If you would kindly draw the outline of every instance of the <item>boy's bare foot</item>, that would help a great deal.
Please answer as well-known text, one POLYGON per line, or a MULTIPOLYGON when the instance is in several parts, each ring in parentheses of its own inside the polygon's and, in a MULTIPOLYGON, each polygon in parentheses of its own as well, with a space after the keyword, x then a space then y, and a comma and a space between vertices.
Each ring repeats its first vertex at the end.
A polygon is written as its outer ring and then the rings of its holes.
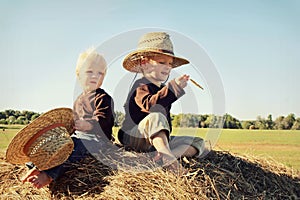
POLYGON ((162 159, 163 159, 163 167, 169 170, 175 174, 175 175, 179 175, 180 176, 186 174, 188 172, 180 163, 175 157, 167 156, 169 155, 164 155, 162 159))
POLYGON ((27 179, 28 182, 32 183, 34 187, 37 187, 35 188, 39 189, 45 186, 50 184, 53 180, 53 179, 44 172, 42 170, 39 174, 32 176, 27 179))
POLYGON ((155 156, 151 159, 155 162, 156 162, 162 159, 162 154, 160 152, 156 152, 155 156))
POLYGON ((39 189, 51 183, 52 182, 52 178, 46 174, 46 173, 35 168, 34 168, 30 170, 21 178, 22 183, 23 182, 29 182, 33 184, 33 186, 39 189))
POLYGON ((23 183, 28 181, 28 177, 29 178, 33 176, 37 175, 41 172, 38 170, 39 169, 33 168, 31 169, 20 179, 22 182, 23 183))

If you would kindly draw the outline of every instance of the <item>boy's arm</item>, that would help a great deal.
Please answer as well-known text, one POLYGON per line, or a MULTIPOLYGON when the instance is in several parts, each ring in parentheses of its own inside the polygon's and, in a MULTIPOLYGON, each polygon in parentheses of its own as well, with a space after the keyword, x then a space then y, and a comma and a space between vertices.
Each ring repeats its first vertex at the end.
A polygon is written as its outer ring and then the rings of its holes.
POLYGON ((105 134, 108 137, 109 141, 112 137, 112 128, 114 124, 114 104, 112 99, 109 95, 105 94, 96 94, 95 97, 95 104, 94 102, 95 109, 93 113, 93 116, 91 120, 87 120, 91 123, 92 127, 91 132, 95 133, 96 134, 101 135, 105 134))
POLYGON ((136 90, 135 103, 145 112, 149 112, 152 107, 153 110, 153 106, 158 104, 164 107, 168 107, 180 97, 185 94, 184 90, 177 84, 176 84, 175 80, 171 80, 170 82, 155 94, 151 94, 149 90, 148 85, 144 84, 139 86, 136 90))

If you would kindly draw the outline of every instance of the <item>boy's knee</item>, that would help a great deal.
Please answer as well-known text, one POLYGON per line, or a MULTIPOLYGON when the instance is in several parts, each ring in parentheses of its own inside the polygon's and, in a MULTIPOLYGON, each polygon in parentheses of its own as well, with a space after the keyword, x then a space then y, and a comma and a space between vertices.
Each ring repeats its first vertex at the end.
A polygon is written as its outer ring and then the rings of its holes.
POLYGON ((148 114, 146 118, 148 118, 148 120, 154 121, 158 121, 167 122, 167 119, 162 113, 158 112, 153 112, 149 114, 149 116, 148 114))
POLYGON ((155 133, 157 133, 161 130, 163 130, 169 133, 170 131, 170 129, 168 121, 166 117, 161 113, 157 112, 153 112, 146 116, 139 125, 141 127, 149 132, 148 134, 151 135, 155 133))

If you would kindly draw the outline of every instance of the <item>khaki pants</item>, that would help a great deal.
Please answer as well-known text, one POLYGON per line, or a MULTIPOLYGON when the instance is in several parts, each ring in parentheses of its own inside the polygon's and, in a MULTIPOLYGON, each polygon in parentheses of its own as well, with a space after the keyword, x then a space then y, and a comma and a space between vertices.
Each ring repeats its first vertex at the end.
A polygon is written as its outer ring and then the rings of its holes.
POLYGON ((124 134, 124 145, 133 149, 139 152, 145 152, 150 151, 153 147, 152 141, 155 135, 162 131, 165 131, 169 140, 169 145, 171 150, 182 144, 188 145, 192 146, 198 150, 198 154, 194 156, 198 156, 202 154, 204 149, 204 143, 203 139, 198 137, 184 136, 174 136, 170 137, 170 128, 168 122, 166 118, 162 113, 155 112, 148 115, 136 126, 129 132, 131 133, 124 134))

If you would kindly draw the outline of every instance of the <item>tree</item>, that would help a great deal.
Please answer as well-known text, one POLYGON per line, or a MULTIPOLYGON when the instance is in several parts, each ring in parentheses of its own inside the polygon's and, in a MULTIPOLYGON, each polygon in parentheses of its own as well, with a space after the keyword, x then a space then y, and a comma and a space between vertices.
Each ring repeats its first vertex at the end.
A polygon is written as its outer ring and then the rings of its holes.
POLYGON ((31 121, 40 116, 40 114, 30 111, 23 111, 21 112, 17 110, 7 109, 9 110, 7 110, 0 112, 0 119, 3 119, 0 123, 5 124, 27 124, 31 121))
POLYGON ((15 111, 11 109, 7 110, 5 110, 4 113, 6 117, 6 119, 10 117, 8 116, 15 116, 15 111))
POLYGON ((181 114, 180 127, 198 127, 199 119, 199 117, 197 115, 193 114, 181 114))
POLYGON ((24 116, 27 120, 31 120, 33 115, 37 114, 31 111, 25 111, 27 110, 23 111, 22 110, 21 115, 24 116))
POLYGON ((16 118, 15 116, 9 116, 7 119, 7 123, 10 124, 15 124, 16 118))
POLYGON ((30 121, 32 121, 39 117, 41 115, 37 113, 36 113, 32 115, 30 119, 30 121))
POLYGON ((174 115, 172 122, 172 126, 176 127, 180 127, 181 125, 182 114, 177 114, 179 115, 174 115))
POLYGON ((292 113, 290 114, 286 117, 285 117, 283 121, 284 129, 288 130, 291 129, 295 121, 296 121, 295 117, 296 116, 292 113))
POLYGON ((279 116, 274 122, 274 129, 283 130, 284 128, 284 123, 283 125, 284 117, 285 116, 279 116))
POLYGON ((0 119, 0 124, 7 124, 7 123, 6 119, 0 119))
POLYGON ((6 116, 4 112, 0 112, 0 119, 6 119, 6 116))
POLYGON ((21 112, 18 110, 14 110, 14 115, 17 119, 19 116, 22 116, 21 112))
POLYGON ((15 124, 28 124, 29 122, 29 120, 24 116, 20 116, 15 120, 15 124))
POLYGON ((206 125, 204 126, 211 128, 221 128, 221 127, 223 124, 223 117, 214 115, 208 115, 210 116, 206 119, 205 123, 206 125))
POLYGON ((180 127, 181 115, 172 115, 172 126, 176 127, 180 127))
POLYGON ((294 130, 300 130, 300 118, 297 118, 294 123, 291 129, 294 130))
POLYGON ((242 121, 242 124, 241 125, 243 129, 249 129, 250 127, 250 126, 254 125, 254 122, 252 121, 242 121))
POLYGON ((199 118, 198 127, 201 128, 207 128, 208 127, 205 122, 208 117, 208 115, 200 115, 199 118))
POLYGON ((266 120, 266 128, 269 129, 273 129, 274 125, 274 123, 272 119, 272 115, 270 114, 269 114, 266 120))
POLYGON ((224 117, 224 123, 223 128, 236 129, 240 129, 242 127, 240 121, 228 114, 225 114, 224 117))
POLYGON ((191 127, 195 127, 194 128, 198 127, 199 122, 200 118, 200 116, 198 115, 192 115, 191 113, 191 127))
POLYGON ((121 111, 116 111, 115 114, 115 126, 120 127, 123 122, 125 118, 125 117, 124 113, 120 112, 121 111))
POLYGON ((255 126, 256 129, 261 129, 259 130, 267 129, 266 120, 260 116, 258 116, 256 121, 255 122, 254 126, 255 126))

